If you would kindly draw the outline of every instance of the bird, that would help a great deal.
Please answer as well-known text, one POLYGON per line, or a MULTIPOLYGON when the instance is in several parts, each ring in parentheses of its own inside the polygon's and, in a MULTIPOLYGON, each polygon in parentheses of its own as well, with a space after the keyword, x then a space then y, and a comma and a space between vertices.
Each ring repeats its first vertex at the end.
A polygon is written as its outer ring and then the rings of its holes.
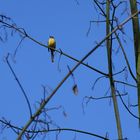
POLYGON ((51 58, 53 64, 54 61, 54 54, 56 46, 56 42, 54 36, 49 36, 48 43, 48 51, 52 52, 51 53, 51 58))

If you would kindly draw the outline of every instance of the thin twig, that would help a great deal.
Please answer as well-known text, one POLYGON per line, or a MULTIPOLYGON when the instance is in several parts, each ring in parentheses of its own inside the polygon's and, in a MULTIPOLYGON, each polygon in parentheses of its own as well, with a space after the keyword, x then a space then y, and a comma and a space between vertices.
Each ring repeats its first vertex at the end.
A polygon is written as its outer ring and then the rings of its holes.
MULTIPOLYGON (((97 100, 104 99, 108 99, 112 98, 112 96, 108 96, 98 97, 88 96, 90 97, 86 96, 85 97, 85 98, 90 99, 97 100)), ((126 92, 125 94, 121 94, 115 95, 116 97, 120 96, 124 96, 128 95, 126 92)))
POLYGON ((114 80, 114 82, 122 84, 136 88, 138 87, 135 85, 130 84, 122 81, 116 80, 114 80))
POLYGON ((15 50, 14 55, 14 59, 16 55, 19 47, 23 41, 26 37, 25 35, 24 37, 22 37, 16 49, 15 50))
POLYGON ((126 105, 121 96, 121 95, 118 90, 115 91, 118 93, 121 100, 123 104, 126 109, 134 118, 139 119, 140 119, 139 117, 132 113, 126 105))
POLYGON ((32 116, 32 111, 31 106, 29 100, 27 96, 27 94, 24 89, 21 83, 20 82, 20 81, 17 76, 9 62, 8 57, 9 59, 9 53, 6 58, 6 63, 7 61, 8 66, 12 73, 20 88, 24 96, 27 103, 30 115, 31 118, 32 116))
POLYGON ((37 132, 49 132, 60 131, 58 132, 63 131, 67 131, 79 133, 88 135, 97 137, 98 138, 105 140, 109 140, 109 139, 99 135, 88 132, 80 130, 74 129, 64 128, 61 128, 57 129, 50 129, 49 131, 47 130, 42 130, 37 132))
MULTIPOLYGON (((97 78, 93 84, 92 89, 93 91, 94 89, 96 84, 100 79, 105 78, 109 78, 105 76, 101 76, 97 78)), ((114 76, 115 76, 123 72, 126 68, 127 67, 124 68, 118 72, 117 72, 111 75, 114 76)))

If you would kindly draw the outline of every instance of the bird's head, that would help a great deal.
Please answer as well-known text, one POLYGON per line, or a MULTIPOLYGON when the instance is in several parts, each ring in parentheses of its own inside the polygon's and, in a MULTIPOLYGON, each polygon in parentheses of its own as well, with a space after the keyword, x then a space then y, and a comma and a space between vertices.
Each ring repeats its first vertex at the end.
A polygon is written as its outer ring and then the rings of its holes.
POLYGON ((54 36, 50 36, 50 38, 54 38, 54 36))

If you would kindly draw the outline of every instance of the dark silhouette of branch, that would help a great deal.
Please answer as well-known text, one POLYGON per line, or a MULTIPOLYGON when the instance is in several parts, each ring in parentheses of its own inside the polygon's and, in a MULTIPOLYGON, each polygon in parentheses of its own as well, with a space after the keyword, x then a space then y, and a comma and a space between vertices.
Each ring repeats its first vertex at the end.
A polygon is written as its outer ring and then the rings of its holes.
MULTIPOLYGON (((94 89, 96 84, 100 79, 105 78, 110 78, 105 76, 101 76, 97 78, 93 84, 92 89, 93 91, 94 89)), ((125 71, 126 67, 124 68, 120 71, 113 74, 111 75, 114 76, 115 76, 125 71)))
POLYGON ((53 91, 45 100, 40 106, 39 108, 28 121, 25 125, 22 130, 18 136, 17 140, 20 140, 25 131, 26 131, 31 124, 34 120, 36 117, 40 115, 42 110, 49 101, 50 101, 57 91, 63 84, 68 78, 71 74, 71 72, 74 72, 81 63, 92 54, 95 50, 99 48, 102 43, 105 43, 103 42, 107 40, 105 39, 107 39, 114 33, 119 29, 123 27, 131 18, 140 13, 140 11, 136 12, 135 14, 133 14, 130 16, 125 20, 118 26, 112 30, 113 31, 109 33, 105 38, 101 40, 99 44, 97 45, 82 58, 71 70, 72 71, 68 73, 58 85, 53 91))
POLYGON ((137 88, 137 86, 132 84, 127 83, 122 81, 116 80, 113 81, 116 83, 118 83, 123 84, 127 86, 131 86, 132 87, 137 88))
MULTIPOLYGON (((121 139, 123 138, 121 123, 119 112, 118 103, 117 101, 115 87, 116 89, 113 76, 113 69, 112 54, 112 36, 111 34, 110 38, 107 39, 106 42, 107 57, 108 61, 108 65, 109 79, 110 86, 112 98, 113 101, 114 113, 116 121, 117 132, 118 134, 118 138, 121 139)), ((106 3, 106 21, 107 19, 106 26, 106 35, 110 33, 111 31, 112 33, 113 27, 113 22, 114 24, 113 20, 115 13, 115 8, 113 11, 112 16, 112 20, 110 23, 110 13, 111 3, 113 3, 109 0, 107 0, 106 3), (110 26, 111 24, 111 28, 110 30, 110 26)))
POLYGON ((24 37, 22 37, 14 53, 14 59, 16 55, 19 47, 23 41, 26 37, 25 35, 24 37))
POLYGON ((40 130, 36 131, 37 133, 40 132, 48 132, 46 133, 50 132, 54 132, 55 131, 56 132, 57 131, 61 132, 59 131, 67 131, 79 133, 88 135, 97 137, 98 138, 105 140, 110 140, 108 138, 95 134, 88 132, 76 129, 64 128, 60 128, 58 129, 54 129, 46 130, 42 130, 38 131, 40 130))
POLYGON ((16 126, 11 124, 11 122, 6 120, 7 119, 4 118, 0 119, 0 124, 1 122, 4 126, 5 124, 5 128, 6 127, 17 130, 16 132, 20 130, 22 130, 22 128, 16 126))
POLYGON ((121 96, 121 95, 118 90, 115 91, 118 93, 121 100, 124 106, 130 115, 139 120, 140 118, 131 112, 129 109, 126 105, 121 96))
POLYGON ((111 76, 115 76, 125 71, 126 69, 126 67, 123 68, 123 69, 118 72, 115 73, 111 76))
POLYGON ((20 88, 24 96, 27 103, 30 115, 31 118, 32 116, 32 111, 30 103, 26 93, 21 83, 20 82, 20 81, 17 76, 9 62, 8 57, 9 59, 9 53, 6 58, 6 61, 8 66, 12 73, 20 88))
MULTIPOLYGON (((48 133, 57 131, 61 132, 59 131, 66 131, 79 133, 92 136, 95 137, 106 140, 110 140, 109 139, 99 135, 92 133, 81 130, 69 128, 58 128, 54 129, 47 129, 33 130, 27 130, 24 132, 34 134, 44 133, 48 133)), ((16 129, 18 131, 23 129, 21 128, 16 126, 11 124, 11 123, 5 120, 0 120, 0 122, 4 124, 10 128, 12 129, 16 129)))
MULTIPOLYGON (((128 60, 127 57, 126 53, 125 52, 122 44, 119 37, 116 32, 114 33, 117 39, 119 45, 121 49, 124 56, 124 58, 128 67, 130 73, 132 77, 135 81, 137 84, 137 80, 132 71, 128 60)), ((105 18, 107 16, 105 12, 103 10, 99 4, 97 0, 93 0, 102 13, 105 18)), ((113 30, 115 28, 111 26, 113 25, 109 22, 110 25, 113 30)), ((121 27, 120 30, 122 29, 121 27)))
MULTIPOLYGON (((83 113, 85 113, 84 108, 84 101, 85 101, 86 105, 91 101, 89 100, 95 100, 93 101, 98 100, 107 99, 111 99, 112 97, 113 96, 109 96, 97 97, 89 96, 85 96, 83 99, 82 105, 83 113), (85 99, 86 99, 87 99, 86 102, 85 99)), ((118 95, 120 94, 114 96, 117 96, 115 97, 121 96, 125 96, 129 94, 126 93, 124 94, 118 95)))
MULTIPOLYGON (((127 94, 129 93, 121 94, 120 93, 117 89, 116 92, 119 94, 114 96, 121 98, 119 99, 121 99, 121 101, 128 112, 128 113, 134 117, 134 118, 139 119, 139 117, 132 113, 126 105, 122 97, 123 96, 129 95, 127 94)), ((86 105, 91 99, 94 100, 99 100, 112 98, 112 96, 96 97, 90 96, 85 96, 84 99, 89 99, 86 101, 86 105)), ((130 105, 134 107, 139 106, 137 105, 130 105)))
MULTIPOLYGON (((23 28, 19 28, 14 25, 16 24, 12 24, 12 25, 2 20, 0 20, 0 24, 1 23, 5 25, 5 27, 13 29, 17 32, 18 32, 25 37, 24 38, 24 39, 27 38, 40 45, 41 46, 46 47, 44 48, 48 48, 48 46, 36 40, 27 34, 25 30, 23 28)), ((58 49, 59 50, 55 49, 53 50, 56 52, 57 52, 61 55, 63 55, 71 59, 72 60, 76 61, 77 62, 81 62, 79 60, 63 52, 62 50, 58 49)), ((89 65, 84 63, 83 61, 81 64, 91 69, 92 70, 97 72, 103 75, 107 76, 109 75, 97 69, 92 67, 92 66, 89 65)), ((16 50, 17 52, 17 49, 16 50)))
MULTIPOLYGON (((112 98, 112 96, 108 96, 98 97, 88 96, 83 97, 86 99, 87 97, 88 100, 92 99, 95 100, 108 99, 112 98)), ((121 96, 125 96, 129 94, 126 93, 124 94, 119 94, 121 95, 117 94, 119 95, 115 95, 116 97, 121 96)), ((88 102, 89 102, 90 101, 88 101, 88 102)))
POLYGON ((130 105, 130 107, 138 107, 138 104, 134 105, 130 105))
POLYGON ((89 27, 87 31, 86 36, 88 36, 90 32, 92 23, 96 23, 95 22, 98 24, 99 23, 105 23, 107 21, 105 20, 93 20, 89 22, 89 27))
POLYGON ((100 79, 105 78, 107 78, 105 76, 101 76, 97 78, 93 84, 92 89, 93 90, 94 90, 95 86, 100 79))

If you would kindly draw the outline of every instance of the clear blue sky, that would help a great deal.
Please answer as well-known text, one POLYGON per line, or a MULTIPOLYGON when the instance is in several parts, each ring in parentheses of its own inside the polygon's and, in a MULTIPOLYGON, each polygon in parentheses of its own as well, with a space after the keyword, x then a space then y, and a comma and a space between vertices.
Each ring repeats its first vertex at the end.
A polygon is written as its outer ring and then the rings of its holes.
MULTIPOLYGON (((47 41, 50 34, 56 37, 57 47, 66 53, 78 59, 80 59, 103 38, 105 37, 105 28, 104 24, 92 26, 89 36, 86 36, 89 26, 89 20, 97 20, 98 16, 91 0, 79 0, 79 4, 78 6, 75 0, 35 0, 11 0, 0 1, 0 13, 9 17, 20 27, 24 28, 28 34, 37 40, 47 45, 47 41)), ((91 89, 95 80, 101 75, 81 65, 74 73, 75 79, 79 89, 78 96, 74 95, 72 90, 73 82, 71 76, 58 91, 47 106, 47 108, 54 107, 63 106, 67 114, 67 118, 63 116, 63 109, 50 111, 49 114, 57 125, 58 125, 62 128, 73 128, 87 131, 104 136, 108 131, 110 139, 117 139, 117 134, 112 102, 111 103, 109 99, 105 100, 91 101, 85 109, 85 114, 83 114, 82 107, 82 102, 84 97, 93 95, 97 97, 104 96, 109 87, 108 79, 103 79, 97 82, 94 91, 91 89)), ((47 49, 36 44, 29 39, 25 39, 21 44, 15 59, 15 64, 10 58, 10 62, 14 69, 24 88, 27 93, 34 112, 38 101, 42 98, 43 92, 42 85, 54 89, 67 73, 68 72, 67 65, 71 68, 77 63, 62 55, 59 66, 61 70, 61 73, 58 69, 59 54, 55 54, 55 64, 51 63, 50 55, 47 49)), ((8 53, 13 54, 20 40, 19 36, 15 32, 14 36, 8 36, 8 40, 4 43, 0 42, 0 67, 1 71, 0 86, 1 95, 0 100, 0 118, 4 117, 12 123, 20 127, 24 126, 24 125, 29 118, 29 113, 28 108, 22 93, 17 83, 4 60, 4 56, 8 53)), ((131 140, 137 140, 140 135, 138 125, 138 121, 129 114, 123 106, 119 99, 120 110, 123 133, 124 136, 131 140)), ((107 72, 107 65, 106 50, 105 46, 99 49, 84 62, 86 62, 102 71, 107 72)), ((132 38, 131 31, 125 30, 128 36, 121 36, 128 41, 123 44, 125 49, 127 48, 127 52, 131 65, 134 66, 133 49, 131 39, 132 38)), ((117 87, 121 92, 128 91, 131 103, 135 104, 137 102, 136 89, 117 85, 117 87)), ((117 72, 124 68, 125 64, 121 51, 116 56, 114 52, 114 65, 116 65, 114 70, 117 72)), ((11 130, 5 131, 0 135, 0 139, 14 139, 17 137, 11 130)), ((59 136, 61 140, 66 139, 72 139, 75 135, 75 133, 63 132, 59 136)), ((85 140, 98 139, 76 133, 77 140, 85 140)), ((123 80, 124 74, 122 74, 115 79, 123 80)), ((125 29, 131 28, 131 23, 127 24, 125 29)), ((129 15, 124 15, 120 21, 122 21, 129 15)), ((116 49, 119 45, 115 42, 114 45, 116 49)), ((128 96, 123 99, 128 103, 128 96)), ((136 114, 138 109, 131 109, 136 114)), ((133 82, 130 76, 128 78, 129 82, 133 82)), ((46 137, 46 139, 50 137, 55 138, 51 135, 46 137)))

